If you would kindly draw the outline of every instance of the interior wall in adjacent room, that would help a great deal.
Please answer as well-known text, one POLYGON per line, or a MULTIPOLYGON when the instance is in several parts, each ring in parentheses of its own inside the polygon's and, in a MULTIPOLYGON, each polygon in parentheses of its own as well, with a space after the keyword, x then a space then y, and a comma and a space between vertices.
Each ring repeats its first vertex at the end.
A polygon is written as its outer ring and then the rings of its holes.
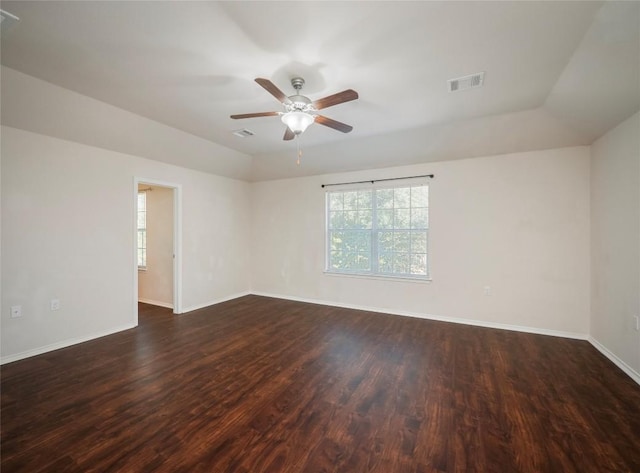
POLYGON ((589 326, 590 298, 590 272, 589 147, 575 147, 384 169, 257 183, 252 184, 252 289, 257 293, 340 305, 497 326, 514 327, 542 332, 587 338, 589 326), (430 258, 431 282, 421 282, 331 275, 323 273, 325 266, 325 193, 320 184, 407 176, 435 173, 430 185, 430 258), (492 295, 484 295, 488 285, 492 295))

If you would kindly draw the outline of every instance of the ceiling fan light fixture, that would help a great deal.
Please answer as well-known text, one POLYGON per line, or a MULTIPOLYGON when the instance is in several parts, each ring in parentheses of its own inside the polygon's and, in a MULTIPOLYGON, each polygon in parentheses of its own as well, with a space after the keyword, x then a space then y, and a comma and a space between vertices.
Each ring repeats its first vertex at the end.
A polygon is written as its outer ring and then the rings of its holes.
POLYGON ((292 111, 282 115, 281 119, 283 123, 287 125, 290 130, 295 134, 298 135, 304 132, 314 121, 314 116, 304 112, 300 111, 292 111))

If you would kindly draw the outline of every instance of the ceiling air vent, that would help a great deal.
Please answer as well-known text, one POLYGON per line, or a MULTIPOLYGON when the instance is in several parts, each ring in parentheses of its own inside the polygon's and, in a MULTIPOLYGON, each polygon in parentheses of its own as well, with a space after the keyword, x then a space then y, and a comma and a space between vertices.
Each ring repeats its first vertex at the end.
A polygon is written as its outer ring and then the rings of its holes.
POLYGON ((468 89, 480 87, 483 85, 484 79, 484 72, 481 72, 470 75, 453 79, 447 80, 449 92, 455 92, 468 89))
POLYGON ((3 10, 0 10, 0 31, 5 31, 14 24, 18 22, 19 18, 3 10))
POLYGON ((254 136, 254 133, 251 131, 247 129, 240 129, 232 132, 233 135, 243 138, 254 136))

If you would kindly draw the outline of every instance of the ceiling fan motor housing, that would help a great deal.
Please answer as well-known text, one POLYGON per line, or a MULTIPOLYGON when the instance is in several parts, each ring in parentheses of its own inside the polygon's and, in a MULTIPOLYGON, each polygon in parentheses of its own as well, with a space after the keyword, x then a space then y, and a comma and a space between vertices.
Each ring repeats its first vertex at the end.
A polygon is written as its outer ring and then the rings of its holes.
POLYGON ((291 83, 293 87, 297 93, 294 95, 288 97, 291 103, 289 104, 285 104, 285 107, 288 112, 293 111, 300 111, 307 112, 313 110, 312 103, 310 99, 300 94, 300 91, 305 83, 304 79, 300 77, 295 77, 291 79, 291 83))
POLYGON ((293 95, 288 97, 291 102, 290 104, 285 104, 285 108, 289 111, 305 111, 305 112, 313 110, 312 103, 310 99, 305 96, 299 95, 293 95))

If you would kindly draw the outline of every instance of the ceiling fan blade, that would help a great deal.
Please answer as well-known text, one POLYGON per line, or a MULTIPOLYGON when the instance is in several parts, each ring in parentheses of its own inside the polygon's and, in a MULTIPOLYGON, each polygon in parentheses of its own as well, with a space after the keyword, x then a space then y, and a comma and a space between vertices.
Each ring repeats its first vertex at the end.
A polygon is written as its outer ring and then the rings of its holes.
POLYGON ((230 118, 235 119, 253 118, 257 117, 276 116, 280 114, 280 112, 257 112, 259 113, 239 114, 235 115, 231 115, 230 118))
POLYGON ((287 104, 291 102, 287 96, 274 84, 270 80, 262 78, 256 78, 255 81, 260 85, 278 100, 282 103, 287 103, 287 104))
POLYGON ((286 127, 285 133, 283 139, 284 141, 292 140, 295 138, 295 134, 294 133, 289 127, 286 127))
POLYGON ((318 114, 315 118, 315 122, 342 132, 344 133, 348 133, 352 131, 353 127, 349 125, 343 123, 318 114))
POLYGON ((326 108, 346 102, 358 99, 358 93, 352 89, 348 89, 339 93, 314 101, 313 105, 316 110, 320 110, 326 108))

